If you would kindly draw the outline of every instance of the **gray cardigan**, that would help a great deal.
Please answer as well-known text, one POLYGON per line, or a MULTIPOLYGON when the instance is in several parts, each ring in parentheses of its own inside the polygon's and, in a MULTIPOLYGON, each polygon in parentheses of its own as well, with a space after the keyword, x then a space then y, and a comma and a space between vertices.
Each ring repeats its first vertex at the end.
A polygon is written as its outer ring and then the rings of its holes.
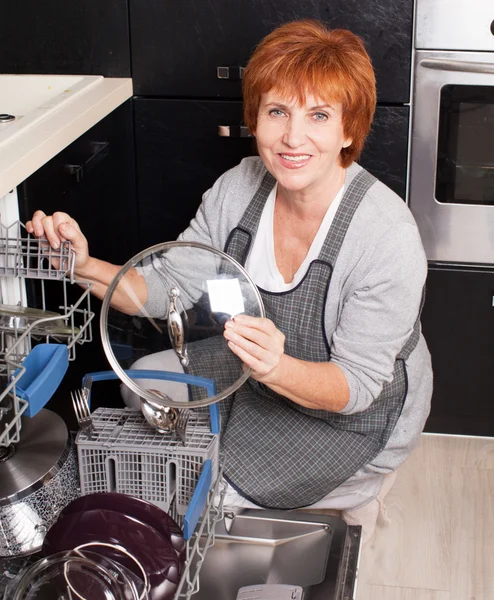
MULTIPOLYGON (((331 361, 338 365, 346 376, 350 391, 350 400, 342 413, 350 414, 366 409, 379 394, 385 382, 391 380, 396 356, 410 335, 419 309, 422 290, 427 274, 427 263, 417 226, 407 206, 394 192, 378 181, 370 189, 354 215, 334 268, 326 304, 325 317, 326 334, 331 345, 331 361)), ((249 157, 219 178, 211 189, 204 194, 202 203, 189 227, 179 236, 179 240, 200 242, 222 250, 230 232, 234 230, 267 171, 259 157, 249 157)), ((432 386, 432 374, 429 353, 423 336, 407 361, 408 393, 403 412, 385 450, 368 466, 370 471, 383 473, 394 469, 406 458, 417 442, 429 412, 432 386)), ((158 264, 142 268, 149 290, 146 311, 157 315, 164 290, 158 264)), ((346 187, 362 167, 354 163, 346 170, 346 187)))

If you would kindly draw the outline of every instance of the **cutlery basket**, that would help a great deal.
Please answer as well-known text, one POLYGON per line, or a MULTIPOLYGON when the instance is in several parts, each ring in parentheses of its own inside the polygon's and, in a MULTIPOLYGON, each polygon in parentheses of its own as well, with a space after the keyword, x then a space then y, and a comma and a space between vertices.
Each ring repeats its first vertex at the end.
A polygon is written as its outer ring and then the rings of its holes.
MULTIPOLYGON (((159 433, 148 424, 141 412, 128 408, 99 408, 92 413, 93 431, 80 431, 76 438, 82 494, 106 491, 116 491, 147 500, 168 512, 172 502, 178 515, 185 515, 206 461, 211 460, 212 481, 216 480, 218 474, 219 452, 219 414, 217 404, 211 404, 208 410, 197 410, 191 411, 187 427, 187 439, 185 445, 172 433, 159 433)), ((210 381, 183 374, 183 381, 206 386, 209 394, 215 394, 210 381)), ((88 376, 92 381, 117 378, 113 371, 92 374, 88 376)), ((163 372, 161 378, 167 379, 167 373, 163 372)), ((146 372, 133 371, 135 375, 146 372)), ((176 378, 178 374, 170 374, 176 378)))
POLYGON ((203 467, 209 458, 212 462, 212 480, 217 478, 219 444, 218 435, 211 432, 208 414, 192 412, 187 426, 187 442, 185 446, 172 434, 158 433, 149 425, 140 412, 127 408, 119 409, 99 408, 92 413, 94 430, 92 434, 80 431, 76 438, 82 494, 112 491, 120 492, 152 502, 167 512, 175 496, 177 514, 185 515, 203 467))

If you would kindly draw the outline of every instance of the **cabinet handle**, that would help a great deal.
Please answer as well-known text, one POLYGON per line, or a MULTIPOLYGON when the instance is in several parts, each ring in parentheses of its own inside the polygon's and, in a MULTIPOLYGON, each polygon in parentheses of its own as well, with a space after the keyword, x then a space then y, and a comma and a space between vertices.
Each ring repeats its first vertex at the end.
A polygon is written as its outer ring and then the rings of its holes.
POLYGON ((220 125, 218 128, 218 134, 220 137, 241 138, 252 138, 253 136, 249 131, 248 127, 244 126, 231 126, 220 125))
POLYGON ((109 153, 109 142, 93 142, 91 145, 91 149, 93 153, 90 157, 81 164, 70 164, 65 166, 65 170, 73 176, 78 184, 84 177, 84 175, 92 169, 104 159, 109 153))
POLYGON ((245 67, 239 66, 217 66, 217 79, 227 79, 231 80, 238 81, 242 80, 243 74, 245 67))

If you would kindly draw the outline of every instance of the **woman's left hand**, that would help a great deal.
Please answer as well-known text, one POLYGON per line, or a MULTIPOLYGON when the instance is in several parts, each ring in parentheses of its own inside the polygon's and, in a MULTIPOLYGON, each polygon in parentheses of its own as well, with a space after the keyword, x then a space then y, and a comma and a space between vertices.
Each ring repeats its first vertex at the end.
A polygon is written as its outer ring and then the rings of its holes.
POLYGON ((252 377, 260 382, 269 383, 275 379, 276 371, 284 354, 285 335, 277 328, 270 319, 239 315, 225 323, 224 337, 228 340, 228 346, 243 362, 246 366, 252 369, 252 377))

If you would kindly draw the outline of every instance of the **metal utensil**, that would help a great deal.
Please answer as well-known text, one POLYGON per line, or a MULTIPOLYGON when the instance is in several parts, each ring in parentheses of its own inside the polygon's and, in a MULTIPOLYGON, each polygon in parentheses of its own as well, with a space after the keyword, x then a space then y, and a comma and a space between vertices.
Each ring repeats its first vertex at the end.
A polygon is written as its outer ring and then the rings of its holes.
POLYGON ((73 327, 64 319, 60 313, 37 308, 0 304, 0 330, 4 331, 13 335, 17 335, 32 327, 32 333, 35 335, 42 335, 65 336, 75 335, 81 330, 77 327, 73 327))
POLYGON ((92 419, 90 411, 85 394, 82 390, 76 390, 72 392, 71 391, 71 395, 74 411, 79 425, 83 431, 87 430, 90 435, 93 431, 93 426, 92 419))
POLYGON ((187 426, 191 412, 190 409, 179 409, 178 414, 178 418, 176 422, 175 429, 176 434, 184 446, 186 445, 186 432, 187 426))
POLYGON ((22 434, 19 443, 0 450, 0 558, 34 553, 40 549, 46 532, 56 520, 61 510, 71 501, 80 495, 77 452, 62 418, 48 409, 43 409, 33 418, 22 416, 22 434))
MULTIPOLYGON (((175 409, 165 405, 141 397, 141 410, 147 422, 156 429, 159 433, 169 433, 175 431, 176 425, 178 418, 178 411, 175 409)), ((169 400, 168 396, 158 390, 149 390, 158 395, 165 401, 169 400)))

